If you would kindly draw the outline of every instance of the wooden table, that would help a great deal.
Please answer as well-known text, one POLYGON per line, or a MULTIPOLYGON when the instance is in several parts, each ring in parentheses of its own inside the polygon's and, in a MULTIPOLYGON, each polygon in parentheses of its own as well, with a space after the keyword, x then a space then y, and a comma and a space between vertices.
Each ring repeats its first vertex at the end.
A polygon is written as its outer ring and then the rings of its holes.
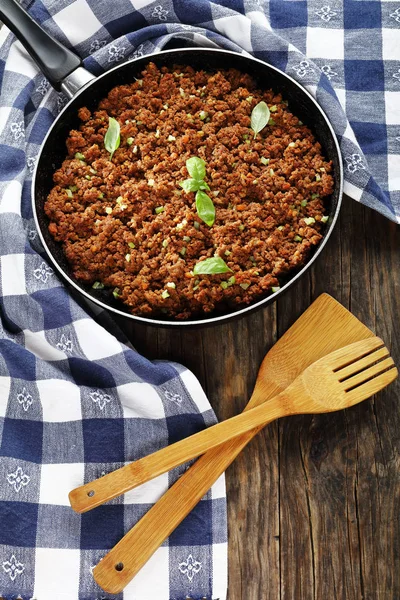
MULTIPOLYGON (((269 426, 255 438, 227 472, 227 487, 229 522, 229 600, 400 600, 400 383, 396 382, 373 399, 343 412, 326 415, 287 418, 269 426)), ((232 323, 202 330, 182 331, 159 329, 123 323, 137 349, 149 358, 173 359, 189 367, 199 378, 219 419, 225 419, 241 412, 250 395, 261 360, 271 346, 320 293, 327 291, 386 341, 396 362, 400 364, 399 322, 400 318, 400 228, 372 211, 345 197, 338 225, 317 263, 275 304, 232 323)))

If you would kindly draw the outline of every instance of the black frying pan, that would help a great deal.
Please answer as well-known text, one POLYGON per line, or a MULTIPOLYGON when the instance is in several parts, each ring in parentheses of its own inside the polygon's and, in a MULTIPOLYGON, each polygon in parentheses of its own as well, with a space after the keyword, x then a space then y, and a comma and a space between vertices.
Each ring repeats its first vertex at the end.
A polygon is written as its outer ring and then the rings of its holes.
POLYGON ((14 0, 1 0, 0 18, 17 36, 55 89, 63 91, 70 99, 51 127, 40 150, 32 183, 32 194, 33 210, 39 235, 49 258, 64 280, 85 296, 104 308, 131 319, 155 325, 188 326, 219 323, 241 315, 272 302, 307 270, 320 254, 332 231, 338 216, 342 197, 343 177, 341 156, 337 140, 329 121, 317 103, 307 91, 285 73, 257 59, 228 51, 216 49, 190 48, 170 50, 139 58, 117 66, 97 78, 83 68, 79 58, 43 31, 14 0), (335 185, 334 190, 326 208, 330 218, 326 227, 323 239, 305 265, 282 281, 280 290, 246 307, 193 320, 180 321, 169 319, 160 320, 132 315, 124 305, 113 298, 111 290, 95 291, 91 287, 73 279, 71 269, 64 256, 60 244, 54 241, 48 230, 49 222, 43 210, 45 200, 53 185, 52 174, 61 164, 66 155, 65 141, 71 129, 78 129, 80 122, 77 116, 79 107, 87 106, 92 112, 113 87, 133 81, 151 59, 157 66, 188 65, 200 69, 213 70, 235 68, 252 75, 262 90, 271 88, 283 95, 296 115, 313 130, 315 136, 321 144, 325 156, 333 162, 335 185))

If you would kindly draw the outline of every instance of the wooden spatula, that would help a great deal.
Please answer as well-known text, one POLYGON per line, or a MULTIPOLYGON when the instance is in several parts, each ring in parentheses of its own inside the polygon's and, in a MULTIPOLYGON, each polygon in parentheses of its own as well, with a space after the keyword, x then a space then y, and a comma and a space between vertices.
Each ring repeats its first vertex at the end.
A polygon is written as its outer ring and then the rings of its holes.
MULTIPOLYGON (((105 591, 115 594, 121 592, 124 588, 170 534, 201 499, 212 485, 227 468, 245 446, 260 429, 257 428, 206 453, 187 471, 177 481, 103 559, 95 568, 93 572, 95 580, 105 591)), ((373 336, 371 331, 339 303, 327 294, 322 294, 303 314, 271 349, 263 360, 262 371, 265 384, 263 393, 253 394, 245 410, 252 408, 268 400, 287 387, 297 375, 312 363, 330 352, 353 342, 373 336)), ((82 494, 82 488, 72 491, 70 499, 76 511, 85 512, 97 504, 91 504, 92 498, 86 494, 102 480, 94 481, 82 494)), ((119 490, 116 495, 127 490, 119 490)), ((109 498, 105 497, 103 503, 109 498)))
MULTIPOLYGON (((108 475, 110 480, 125 474, 129 477, 129 488, 136 487, 195 458, 216 447, 259 426, 264 426, 280 417, 302 414, 311 414, 326 413, 344 409, 354 405, 370 397, 394 381, 398 374, 388 350, 381 339, 375 336, 365 340, 360 340, 335 351, 319 359, 308 367, 284 390, 268 402, 186 438, 130 464, 127 472, 124 467, 108 475)), ((265 383, 261 374, 255 386, 264 390, 265 383)))

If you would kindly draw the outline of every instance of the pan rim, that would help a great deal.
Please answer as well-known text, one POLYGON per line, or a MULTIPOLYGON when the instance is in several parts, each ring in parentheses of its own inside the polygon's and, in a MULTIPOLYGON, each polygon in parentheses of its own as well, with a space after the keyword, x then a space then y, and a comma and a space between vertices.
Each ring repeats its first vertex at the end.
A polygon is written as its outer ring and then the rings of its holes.
POLYGON ((129 60, 117 65, 86 83, 67 103, 52 123, 43 140, 38 153, 31 184, 31 200, 34 220, 38 234, 47 256, 63 279, 88 300, 106 310, 123 317, 149 325, 168 328, 180 327, 193 328, 224 323, 241 317, 275 301, 279 295, 288 290, 305 272, 315 261, 321 253, 330 237, 338 219, 342 202, 344 181, 343 166, 339 143, 333 127, 321 106, 308 90, 286 73, 270 64, 250 55, 246 52, 241 53, 219 48, 192 47, 163 50, 129 60), (329 228, 312 256, 296 274, 292 277, 277 291, 251 304, 230 312, 212 317, 178 321, 179 320, 165 320, 146 317, 126 312, 112 306, 93 296, 84 289, 65 272, 53 255, 46 242, 42 233, 36 208, 36 179, 41 157, 51 132, 65 112, 70 109, 70 104, 78 98, 87 89, 113 72, 124 67, 129 64, 146 59, 150 61, 154 57, 166 54, 194 53, 202 52, 237 56, 258 63, 275 71, 291 82, 305 95, 310 99, 323 118, 330 132, 338 158, 339 171, 336 175, 338 183, 338 196, 336 209, 329 224, 329 228))

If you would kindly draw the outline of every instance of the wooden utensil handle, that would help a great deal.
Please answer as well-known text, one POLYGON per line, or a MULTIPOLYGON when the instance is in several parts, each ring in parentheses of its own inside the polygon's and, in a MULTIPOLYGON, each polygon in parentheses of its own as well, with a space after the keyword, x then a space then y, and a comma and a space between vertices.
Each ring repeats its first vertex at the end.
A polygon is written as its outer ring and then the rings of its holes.
POLYGON ((151 557, 158 548, 191 511, 247 444, 260 430, 264 426, 260 426, 209 451, 198 459, 156 503, 102 560, 93 570, 94 579, 102 589, 111 594, 119 594, 151 557))
POLYGON ((220 423, 144 457, 101 478, 71 491, 69 497, 72 508, 78 512, 84 512, 152 479, 186 462, 203 454, 209 450, 260 425, 265 425, 285 414, 282 396, 288 392, 283 392, 265 404, 220 423))

